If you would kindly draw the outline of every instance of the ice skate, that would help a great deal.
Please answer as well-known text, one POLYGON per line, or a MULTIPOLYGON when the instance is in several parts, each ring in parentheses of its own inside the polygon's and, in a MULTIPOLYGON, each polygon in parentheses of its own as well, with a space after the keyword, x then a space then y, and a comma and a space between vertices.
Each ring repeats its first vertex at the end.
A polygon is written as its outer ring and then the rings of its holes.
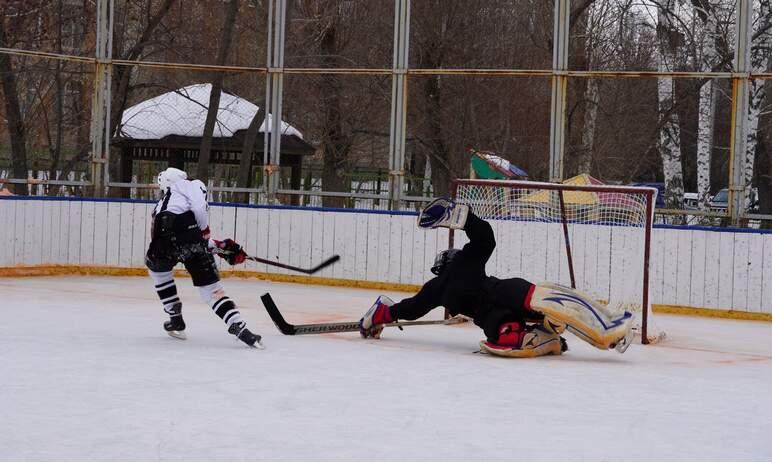
POLYGON ((633 329, 629 329, 626 335, 616 342, 616 344, 612 347, 621 354, 624 353, 633 341, 635 333, 633 329))
MULTIPOLYGON (((497 344, 487 340, 480 341, 480 349, 482 352, 499 356, 522 358, 533 357, 548 355, 559 355, 568 350, 567 342, 560 336, 547 330, 541 325, 530 326, 513 336, 511 330, 507 333, 499 336, 499 341, 497 344)), ((508 323, 508 325, 513 325, 517 326, 517 323, 508 323)))
POLYGON ((246 327, 246 323, 242 322, 238 322, 230 325, 228 329, 229 333, 236 336, 240 340, 249 346, 260 349, 265 349, 261 342, 261 336, 253 333, 246 327))
POLYGON ((186 338, 185 330, 186 326, 181 313, 182 303, 178 303, 173 305, 169 310, 164 309, 170 316, 169 320, 164 322, 163 326, 168 335, 178 339, 185 340, 186 338))

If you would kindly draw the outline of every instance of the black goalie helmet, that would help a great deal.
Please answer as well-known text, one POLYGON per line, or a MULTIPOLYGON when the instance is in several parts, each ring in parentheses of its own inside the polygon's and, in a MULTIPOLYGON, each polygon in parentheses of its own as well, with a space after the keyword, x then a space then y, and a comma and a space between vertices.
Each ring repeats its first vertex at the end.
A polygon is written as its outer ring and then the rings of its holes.
POLYGON ((431 272, 436 275, 440 275, 443 271, 453 260, 461 250, 452 248, 454 249, 448 249, 441 252, 436 255, 434 262, 431 268, 431 272))

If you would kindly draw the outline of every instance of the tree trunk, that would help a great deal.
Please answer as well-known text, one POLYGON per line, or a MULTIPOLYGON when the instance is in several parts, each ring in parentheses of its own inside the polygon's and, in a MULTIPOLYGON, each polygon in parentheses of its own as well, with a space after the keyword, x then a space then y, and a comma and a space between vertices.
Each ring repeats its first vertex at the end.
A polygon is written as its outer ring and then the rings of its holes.
MULTIPOLYGON (((574 89, 578 102, 573 118, 581 120, 581 124, 568 122, 572 126, 582 127, 578 135, 581 139, 577 141, 570 140, 572 144, 577 142, 578 148, 574 155, 575 161, 573 169, 569 174, 571 176, 585 173, 590 174, 592 165, 594 140, 597 119, 598 89, 598 79, 588 78, 590 79, 579 79, 574 82, 574 89)), ((590 8, 576 18, 577 23, 570 25, 581 31, 572 43, 575 50, 574 66, 580 70, 592 70, 595 64, 594 50, 595 46, 594 16, 597 12, 590 8)))
MULTIPOLYGON (((237 182, 237 186, 241 188, 249 188, 254 175, 252 170, 253 164, 252 160, 255 149, 255 143, 260 127, 266 119, 265 101, 261 101, 258 106, 258 110, 251 121, 249 126, 245 134, 244 142, 242 148, 237 182)), ((242 202, 249 203, 249 193, 244 193, 235 195, 242 202)))
POLYGON ((434 194, 437 197, 443 196, 448 197, 450 193, 452 180, 454 176, 450 166, 449 151, 445 142, 442 121, 441 76, 432 76, 427 79, 424 88, 424 93, 426 104, 426 121, 428 128, 428 136, 426 141, 429 145, 428 150, 434 194))
MULTIPOLYGON (((352 143, 351 137, 344 131, 341 114, 341 91, 339 79, 334 75, 322 76, 320 86, 321 94, 326 95, 324 101, 322 146, 323 158, 322 183, 323 190, 328 191, 351 192, 350 180, 345 176, 348 168, 348 158, 352 143)), ((345 203, 345 198, 324 196, 322 200, 325 207, 343 207, 345 203)))
POLYGON ((582 147, 578 161, 577 168, 577 174, 585 173, 590 174, 592 166, 595 134, 599 101, 599 96, 598 79, 587 79, 587 83, 585 91, 585 110, 584 125, 582 133, 582 147))
MULTIPOLYGON (((51 150, 52 161, 49 171, 49 178, 56 178, 62 149, 63 134, 64 128, 64 87, 62 77, 62 61, 56 59, 55 66, 55 78, 54 76, 56 91, 55 103, 56 121, 56 134, 54 146, 51 150)), ((56 43, 57 53, 62 54, 62 22, 64 21, 63 12, 63 0, 58 0, 57 5, 57 34, 56 43)), ((50 187, 49 194, 55 193, 58 188, 50 187)))
MULTIPOLYGON (((323 190, 328 191, 351 192, 350 180, 346 175, 349 165, 349 156, 353 142, 352 136, 344 127, 343 122, 342 91, 340 79, 335 75, 326 75, 321 77, 319 85, 319 93, 323 95, 322 152, 323 157, 322 184, 323 190)), ((338 24, 335 19, 323 24, 323 29, 319 31, 320 52, 324 60, 332 64, 340 51, 337 44, 338 24)), ((322 200, 325 207, 343 207, 346 202, 345 198, 324 196, 322 200)))
MULTIPOLYGON (((750 104, 748 118, 747 143, 745 157, 745 185, 744 202, 746 210, 750 205, 750 194, 752 187, 752 181, 754 173, 754 162, 757 151, 757 146, 759 139, 759 122, 766 94, 764 80, 751 80, 750 85, 750 104)), ((765 31, 758 37, 757 42, 753 47, 751 60, 752 70, 756 72, 769 72, 769 55, 771 51, 772 42, 769 31, 765 31)), ((759 18, 766 18, 766 21, 759 21, 759 29, 768 25, 770 12, 769 3, 761 2, 759 13, 759 18)))
MULTIPOLYGON (((767 137, 759 136, 757 147, 757 169, 759 201, 759 213, 764 214, 772 214, 772 152, 766 147, 770 145, 766 141, 772 138, 768 133, 767 137)), ((762 228, 772 229, 772 220, 764 220, 762 228)))
MULTIPOLYGON (((698 116, 697 151, 696 167, 697 173, 698 206, 702 210, 709 209, 711 177, 711 162, 714 139, 714 125, 716 106, 716 97, 714 90, 716 83, 715 79, 707 79, 699 89, 698 116)), ((693 0, 694 7, 702 21, 704 30, 702 40, 700 70, 708 72, 713 70, 713 65, 719 61, 716 42, 720 32, 715 11, 709 0, 693 0)))
MULTIPOLYGON (((5 116, 7 121, 11 144, 11 156, 13 177, 20 179, 26 179, 28 175, 26 144, 26 129, 21 112, 16 77, 11 60, 11 56, 7 54, 0 54, 0 76, 5 105, 5 116)), ((7 47, 8 43, 3 20, 0 16, 0 47, 7 47)), ((26 195, 28 190, 27 184, 18 184, 13 187, 15 194, 26 195)))
MULTIPOLYGON (((215 72, 212 77, 211 82, 212 87, 211 90, 206 120, 200 149, 197 173, 197 178, 206 184, 209 177, 209 168, 214 127, 217 120, 224 76, 223 72, 215 72)), ((233 35, 233 28, 239 4, 238 0, 229 0, 227 8, 225 18, 223 25, 223 38, 217 53, 216 64, 222 66, 226 64, 231 46, 233 35)))
POLYGON ((673 110, 673 83, 670 77, 658 78, 659 109, 662 118, 659 134, 659 143, 663 166, 663 173, 665 185, 665 203, 667 208, 681 209, 683 201, 683 182, 682 163, 680 145, 680 125, 678 116, 673 110))
MULTIPOLYGON (((680 124, 677 112, 674 109, 674 86, 672 77, 659 77, 657 81, 658 97, 658 107, 660 115, 659 148, 662 159, 665 188, 665 204, 667 208, 681 209, 683 204, 683 180, 680 132, 680 124)), ((658 10, 658 25, 659 45, 657 49, 657 65, 660 72, 671 71, 675 60, 675 50, 678 45, 678 37, 669 19, 668 14, 672 14, 670 10, 663 10, 662 6, 658 10)), ((677 222, 682 220, 673 219, 677 222)))
MULTIPOLYGON (((120 58, 128 60, 138 60, 150 42, 156 30, 177 0, 164 0, 156 12, 149 20, 134 44, 128 51, 122 49, 126 41, 118 37, 113 37, 113 55, 114 59, 120 58)), ((127 104, 131 90, 131 79, 133 67, 125 66, 113 66, 111 89, 111 111, 109 118, 111 137, 119 130, 122 116, 127 104)), ((120 159, 113 155, 108 166, 111 178, 116 178, 120 176, 120 159)))
POLYGON ((752 181, 754 173, 754 162, 757 151, 757 145, 759 141, 759 122, 761 115, 761 111, 765 98, 765 81, 761 80, 752 80, 750 88, 750 105, 748 119, 747 144, 745 156, 745 186, 744 202, 746 210, 750 205, 750 194, 752 187, 752 181))
POLYGON ((698 203, 700 210, 707 210, 710 199, 711 171, 711 162, 713 146, 714 132, 714 119, 716 102, 713 93, 714 83, 714 79, 709 79, 704 83, 699 92, 698 125, 697 152, 696 167, 697 173, 698 203))

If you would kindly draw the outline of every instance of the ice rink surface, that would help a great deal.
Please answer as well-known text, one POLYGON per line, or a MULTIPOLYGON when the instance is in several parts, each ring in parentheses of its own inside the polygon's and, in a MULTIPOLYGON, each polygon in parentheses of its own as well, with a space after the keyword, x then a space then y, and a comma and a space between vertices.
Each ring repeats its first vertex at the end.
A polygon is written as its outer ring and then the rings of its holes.
MULTIPOLYGON (((225 325, 201 302, 189 279, 178 279, 189 340, 174 340, 160 330, 165 318, 149 279, 136 277, 0 278, 0 461, 423 461, 772 461, 772 324, 658 315, 658 325, 668 333, 669 341, 653 346, 632 345, 624 355, 596 350, 567 334, 570 350, 562 357, 507 359, 474 354, 482 332, 472 324, 387 329, 382 340, 363 340, 355 333, 282 337, 265 312, 258 296, 269 290, 290 323, 302 323, 358 319, 380 291, 276 283, 254 280, 224 279, 225 287, 254 331, 263 335, 266 350, 251 350, 226 333, 225 325)), ((407 294, 386 292, 396 300, 407 294)), ((440 318, 439 308, 429 316, 440 318)))

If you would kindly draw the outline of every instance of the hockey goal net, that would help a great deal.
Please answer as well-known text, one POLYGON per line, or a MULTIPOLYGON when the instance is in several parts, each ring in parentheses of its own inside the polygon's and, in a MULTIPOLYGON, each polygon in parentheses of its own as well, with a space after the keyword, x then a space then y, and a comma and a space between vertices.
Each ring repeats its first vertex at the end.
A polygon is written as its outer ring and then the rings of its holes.
MULTIPOLYGON (((635 327, 644 344, 661 339, 665 335, 652 326, 649 296, 649 263, 654 205, 657 191, 653 188, 603 185, 579 185, 544 183, 524 181, 478 180, 456 180, 454 188, 456 202, 467 204, 476 215, 490 222, 495 232, 497 247, 488 264, 488 273, 503 277, 521 277, 535 283, 547 281, 573 287, 616 309, 633 312, 636 318, 635 327)), ((462 247, 466 239, 462 233, 450 234, 450 247, 462 247)))

